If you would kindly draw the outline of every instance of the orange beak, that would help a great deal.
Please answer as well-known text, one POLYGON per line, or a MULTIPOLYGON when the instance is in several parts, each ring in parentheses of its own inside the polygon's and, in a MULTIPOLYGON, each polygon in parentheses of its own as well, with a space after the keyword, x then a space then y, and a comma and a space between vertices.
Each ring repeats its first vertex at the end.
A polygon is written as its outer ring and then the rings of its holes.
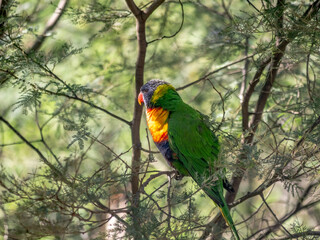
POLYGON ((144 95, 140 92, 138 96, 138 102, 141 106, 142 103, 144 103, 143 96, 144 95))

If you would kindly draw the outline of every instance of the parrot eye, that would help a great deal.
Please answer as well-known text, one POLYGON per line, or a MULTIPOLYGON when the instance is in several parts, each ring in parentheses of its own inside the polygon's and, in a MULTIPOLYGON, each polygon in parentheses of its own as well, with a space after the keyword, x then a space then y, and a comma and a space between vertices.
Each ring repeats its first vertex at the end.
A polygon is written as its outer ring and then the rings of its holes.
POLYGON ((144 93, 147 93, 148 91, 147 87, 146 89, 144 89, 140 90, 144 93))

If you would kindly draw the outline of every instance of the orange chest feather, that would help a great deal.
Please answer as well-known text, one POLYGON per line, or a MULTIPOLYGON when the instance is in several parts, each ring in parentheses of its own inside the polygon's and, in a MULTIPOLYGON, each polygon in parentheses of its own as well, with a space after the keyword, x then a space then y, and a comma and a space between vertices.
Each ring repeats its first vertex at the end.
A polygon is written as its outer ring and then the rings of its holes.
POLYGON ((155 143, 161 142, 165 140, 168 140, 168 121, 169 111, 167 111, 160 107, 157 108, 147 109, 147 114, 146 112, 147 118, 147 123, 153 139, 155 143))

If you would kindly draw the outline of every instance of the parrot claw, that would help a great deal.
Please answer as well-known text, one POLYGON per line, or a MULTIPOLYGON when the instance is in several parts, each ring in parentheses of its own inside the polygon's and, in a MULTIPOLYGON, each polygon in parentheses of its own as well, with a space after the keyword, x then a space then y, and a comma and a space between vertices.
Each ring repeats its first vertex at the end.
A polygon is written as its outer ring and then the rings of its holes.
POLYGON ((184 177, 181 173, 177 171, 174 176, 175 179, 178 180, 182 180, 183 176, 184 177))
POLYGON ((223 186, 228 192, 232 193, 236 192, 235 191, 233 187, 229 182, 227 179, 223 179, 223 186))

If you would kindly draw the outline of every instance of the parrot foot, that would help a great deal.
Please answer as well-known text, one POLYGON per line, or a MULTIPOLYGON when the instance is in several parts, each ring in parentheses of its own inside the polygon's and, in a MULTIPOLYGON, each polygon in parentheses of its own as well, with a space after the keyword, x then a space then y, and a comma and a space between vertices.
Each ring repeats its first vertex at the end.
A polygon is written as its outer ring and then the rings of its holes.
POLYGON ((223 179, 223 186, 228 192, 232 193, 236 192, 235 191, 233 187, 229 182, 227 179, 223 179))
POLYGON ((178 180, 183 180, 181 179, 185 176, 183 175, 179 172, 177 170, 174 176, 175 179, 178 180))

